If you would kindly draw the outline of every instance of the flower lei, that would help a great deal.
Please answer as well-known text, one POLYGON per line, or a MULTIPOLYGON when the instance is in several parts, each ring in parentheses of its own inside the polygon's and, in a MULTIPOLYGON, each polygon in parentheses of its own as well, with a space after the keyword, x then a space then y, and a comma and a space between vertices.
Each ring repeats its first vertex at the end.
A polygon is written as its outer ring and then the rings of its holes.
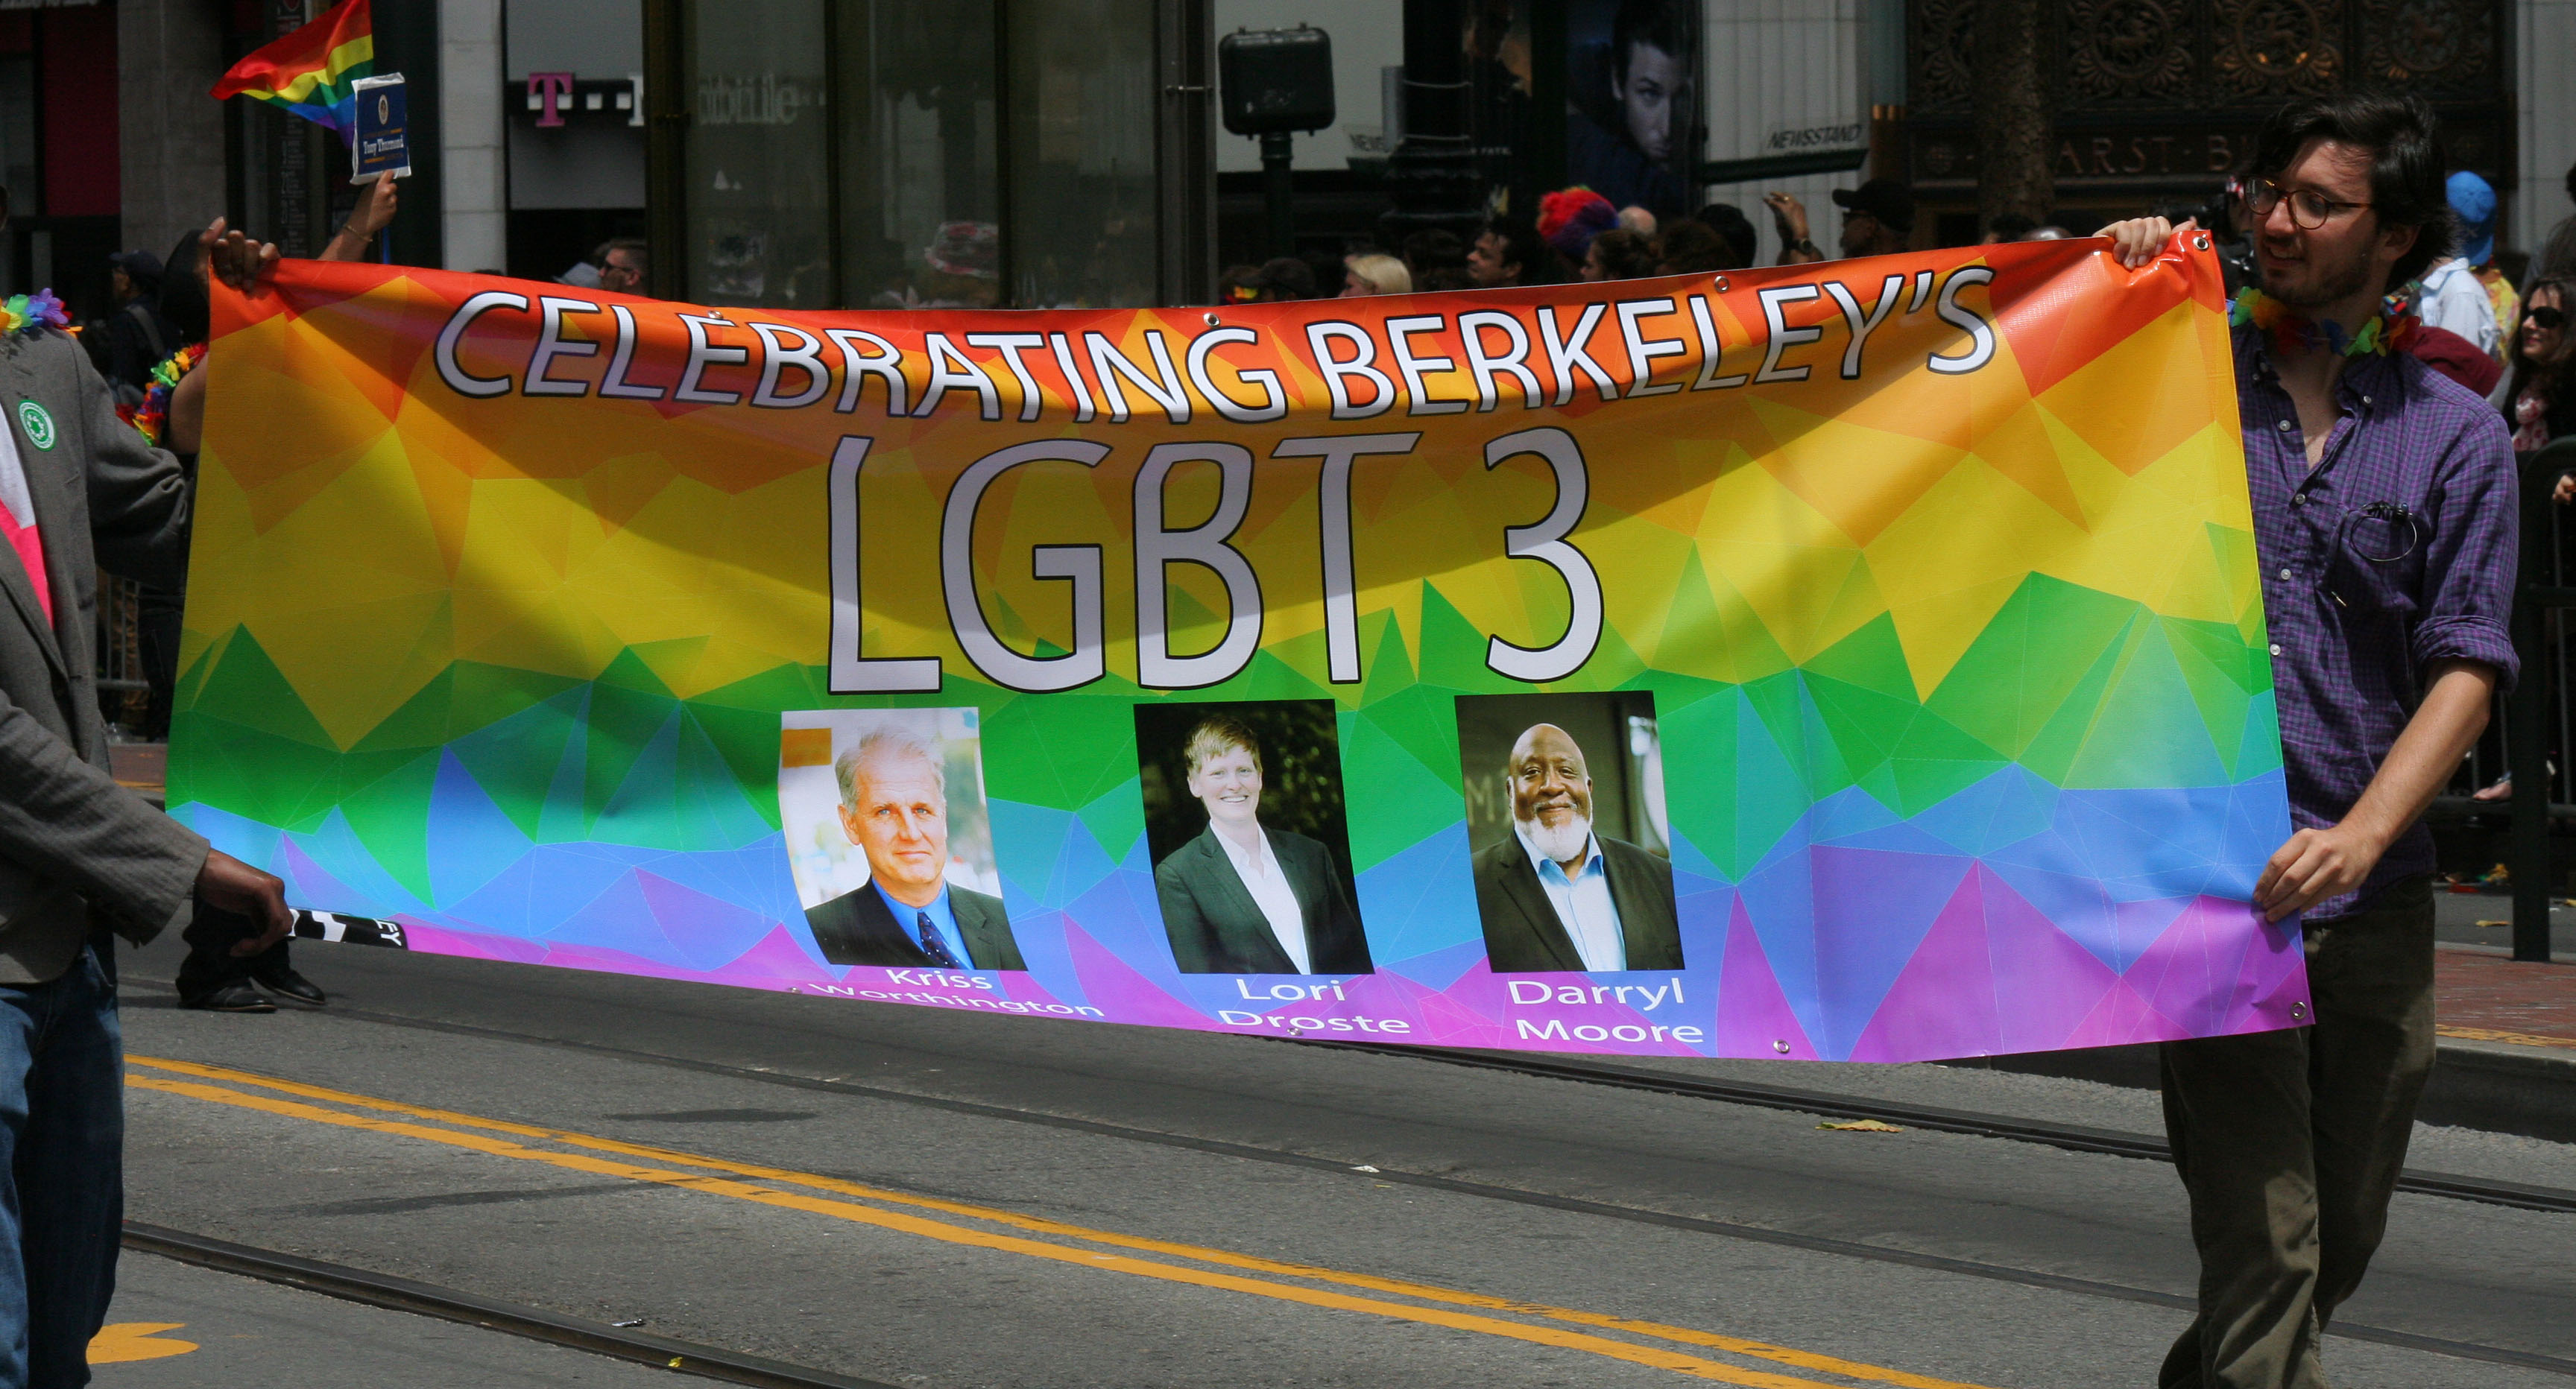
POLYGON ((49 329, 67 328, 70 320, 63 304, 48 288, 33 295, 19 294, 10 296, 0 306, 0 334, 34 337, 49 329))
POLYGON ((2414 314, 2413 297, 2416 286, 2410 284, 2384 298, 2376 315, 2348 337, 2337 323, 2318 323, 2249 286, 2239 291, 2228 312, 2231 326, 2253 325, 2268 334, 2276 350, 2286 354, 2321 348, 2348 357, 2403 351, 2422 323, 2414 314))
POLYGON ((118 406, 118 414, 142 434, 147 444, 158 446, 166 428, 169 405, 178 383, 205 357, 206 345, 202 343, 184 347, 153 368, 145 399, 140 407, 118 406))

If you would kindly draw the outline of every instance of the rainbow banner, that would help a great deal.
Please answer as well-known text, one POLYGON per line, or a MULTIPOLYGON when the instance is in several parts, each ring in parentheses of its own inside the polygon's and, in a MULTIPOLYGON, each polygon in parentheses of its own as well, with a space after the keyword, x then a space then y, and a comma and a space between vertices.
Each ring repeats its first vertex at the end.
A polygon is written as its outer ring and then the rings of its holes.
POLYGON ((342 0, 339 4, 293 31, 245 56, 221 77, 210 93, 217 101, 239 94, 279 106, 292 114, 337 132, 345 144, 353 138, 356 124, 354 82, 372 75, 374 55, 370 0, 342 0))
POLYGON ((170 788, 174 812, 352 933, 418 950, 946 1008, 1249 1033, 1543 1050, 1896 1061, 2125 1043, 2293 1026, 2307 997, 2296 923, 2267 927, 2246 903, 2262 862, 2289 829, 2217 264, 2181 243, 2133 274, 2093 242, 2058 241, 1615 284, 1204 309, 805 314, 691 306, 415 269, 293 262, 250 298, 222 290, 170 788))

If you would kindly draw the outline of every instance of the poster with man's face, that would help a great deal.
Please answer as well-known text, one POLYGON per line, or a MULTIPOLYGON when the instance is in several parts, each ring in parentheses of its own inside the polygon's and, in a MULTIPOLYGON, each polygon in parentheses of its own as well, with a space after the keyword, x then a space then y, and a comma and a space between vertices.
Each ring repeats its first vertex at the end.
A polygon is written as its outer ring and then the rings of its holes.
POLYGON ((1643 206, 1660 220, 1689 213, 1698 207, 1696 172, 1701 143, 1699 25, 1695 0, 1571 0, 1568 17, 1567 143, 1569 183, 1587 186, 1618 207, 1643 206))
POLYGON ((1495 973, 1679 970, 1683 967, 1657 719, 1651 691, 1459 696, 1456 705, 1472 872, 1489 966, 1495 973))
POLYGON ((791 873, 817 948, 828 963, 967 970, 1024 969, 1001 898, 982 778, 978 710, 792 711, 782 716, 779 797, 791 873))

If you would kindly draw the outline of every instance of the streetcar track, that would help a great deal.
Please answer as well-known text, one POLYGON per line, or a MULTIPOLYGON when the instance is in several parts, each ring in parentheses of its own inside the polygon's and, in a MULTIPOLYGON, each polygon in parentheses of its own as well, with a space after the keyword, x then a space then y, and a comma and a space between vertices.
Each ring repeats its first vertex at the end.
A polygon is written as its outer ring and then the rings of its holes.
POLYGON ((842 1178, 403 1102, 187 1061, 137 1056, 134 1063, 161 1075, 127 1078, 132 1087, 584 1172, 606 1173, 703 1195, 825 1216, 956 1246, 1037 1258, 1074 1267, 1429 1325, 1595 1355, 1751 1389, 1833 1389, 1818 1381, 1711 1358, 1708 1351, 1849 1378, 1921 1389, 1972 1389, 1976 1386, 1758 1340, 1358 1272, 1134 1235, 842 1178))
MULTIPOLYGON (((330 1015, 388 1026, 559 1048, 659 1067, 801 1090, 888 1101, 955 1113, 1327 1173, 1726 1238, 2187 1312, 2196 1304, 2186 1295, 1707 1217, 1693 1216, 1373 1165, 1362 1169, 1338 1159, 859 1083, 676 1056, 602 1043, 333 1005, 330 1015)), ((2326 1328, 2330 1336, 2576 1377, 2575 1359, 2339 1321, 2326 1328)), ((1588 1069, 1576 1063, 1512 1064, 1521 1058, 1429 1049, 1352 1047, 1358 1050, 1577 1081, 1692 1095, 1684 1086, 1714 1083, 1594 1068, 1618 1081, 1565 1074, 1588 1069)), ((2576 1211, 2576 1192, 2418 1173, 2450 1185, 2440 1188, 2400 1187, 2429 1194, 2544 1211, 2576 1211), (2462 1193, 2508 1187, 2480 1197, 2462 1193)), ((1831 1116, 1853 1106, 1902 1109, 1934 1117, 1963 1113, 1748 1085, 1745 1098, 1711 1093, 1700 1097, 1831 1116)), ((1994 1137, 2041 1142, 2030 1134, 2052 1126, 1994 1116, 1963 1116, 1993 1121, 1994 1137)), ((2115 1131, 2066 1129, 2052 1146, 2069 1147, 2089 1134, 2118 1136, 2115 1131)), ((2164 1153, 2139 1150, 2122 1155, 2161 1158, 2164 1153)))
POLYGON ((356 1303, 468 1325, 639 1364, 762 1389, 899 1389, 892 1385, 688 1342, 367 1270, 231 1242, 129 1219, 122 1231, 122 1247, 203 1268, 251 1278, 356 1303))
MULTIPOLYGON (((2168 1142, 2150 1135, 1728 1080, 1711 1080, 1646 1069, 1515 1053, 1450 1048, 1381 1046, 1363 1042, 1281 1039, 1297 1045, 1415 1058, 1468 1067, 1847 1119, 1873 1119, 1923 1129, 2037 1144, 2069 1150, 2165 1162, 2172 1160, 2168 1142)), ((2561 1214, 2576 1213, 2576 1191, 2407 1168, 2398 1183, 2398 1191, 2561 1214)))
MULTIPOLYGON (((2171 1162, 2169 1144, 2153 1135, 1732 1080, 1717 1080, 1526 1053, 1295 1038, 1262 1038, 1285 1045, 1371 1054, 1815 1115, 1835 1120, 1874 1119, 1916 1128, 2158 1162, 2171 1162)), ((2576 1190, 2410 1168, 2400 1173, 2398 1192, 2557 1214, 2576 1214, 2576 1190)), ((336 1006, 331 1013, 386 1025, 435 1030, 594 1051, 674 1066, 711 1068, 710 1072, 786 1082, 811 1080, 757 1067, 733 1067, 598 1043, 336 1006)), ((919 1103, 975 1104, 833 1080, 814 1083, 919 1103)), ((1055 1121, 1060 1117, 1002 1106, 971 1111, 1055 1121)), ((1103 1132, 1131 1133, 1114 1124, 1103 1132)))

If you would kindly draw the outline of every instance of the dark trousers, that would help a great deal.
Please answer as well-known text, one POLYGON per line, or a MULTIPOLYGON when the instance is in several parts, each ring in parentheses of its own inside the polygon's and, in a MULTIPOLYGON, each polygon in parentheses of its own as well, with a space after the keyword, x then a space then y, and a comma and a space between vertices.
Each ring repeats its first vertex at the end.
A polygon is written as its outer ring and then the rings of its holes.
POLYGON ((2163 1104, 2176 1165, 2190 1198, 2192 1232, 2201 1260, 2197 1316, 2165 1359, 2160 1389, 2323 1389, 2318 1340, 2336 1308, 2357 1288, 2381 1238, 2434 1052, 2433 910, 2429 882, 2418 877, 2384 890, 2356 914, 2306 927, 2312 1027, 2169 1043, 2162 1048, 2163 1104))
POLYGON ((141 674, 148 688, 143 725, 137 732, 145 741, 166 741, 169 736, 178 666, 184 605, 183 594, 146 585, 139 589, 137 613, 137 640, 141 674))
POLYGON ((11 1179, 0 1199, 0 1385, 58 1389, 90 1383, 86 1347, 102 1325, 112 1298, 122 1216, 122 1136, 121 1042, 111 958, 104 945, 84 952, 63 976, 40 985, 0 985, 0 1140, 11 1179))
POLYGON ((182 938, 190 947, 174 983, 183 1000, 199 1000, 225 985, 280 977, 291 967, 289 948, 292 937, 284 938, 260 954, 244 957, 231 954, 232 946, 261 933, 260 923, 249 915, 215 907, 200 899, 194 903, 192 916, 182 938))

